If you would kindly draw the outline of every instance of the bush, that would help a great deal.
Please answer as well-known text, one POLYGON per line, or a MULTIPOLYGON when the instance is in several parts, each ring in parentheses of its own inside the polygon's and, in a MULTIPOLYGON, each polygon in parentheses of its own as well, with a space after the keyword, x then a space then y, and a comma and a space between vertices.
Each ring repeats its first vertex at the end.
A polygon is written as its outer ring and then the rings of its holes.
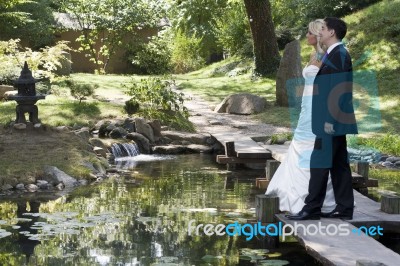
POLYGON ((141 43, 133 47, 129 48, 129 59, 140 74, 164 74, 169 72, 171 68, 171 50, 168 38, 166 34, 162 34, 154 37, 147 43, 141 43))
POLYGON ((70 50, 70 49, 65 42, 58 42, 55 46, 42 48, 38 51, 34 51, 29 48, 22 49, 19 44, 20 40, 0 41, 0 83, 7 84, 13 84, 13 81, 19 77, 24 61, 27 61, 29 67, 34 77, 42 79, 51 79, 55 77, 54 73, 61 64, 60 60, 66 60, 64 52, 70 50))
POLYGON ((201 39, 194 36, 188 37, 182 33, 178 31, 175 37, 174 42, 174 46, 172 52, 171 62, 173 67, 174 73, 185 73, 193 71, 199 69, 205 65, 205 60, 200 56, 201 46, 201 39))
POLYGON ((216 34, 218 43, 223 46, 225 51, 231 56, 238 55, 244 57, 253 57, 253 43, 248 20, 244 5, 242 1, 237 3, 232 3, 223 16, 216 20, 216 34))
POLYGON ((70 90, 71 95, 81 103, 81 101, 87 99, 85 98, 93 95, 95 90, 98 86, 98 85, 89 84, 81 83, 77 83, 71 80, 67 80, 65 81, 70 90))
POLYGON ((140 103, 136 100, 132 98, 132 99, 129 100, 125 102, 125 104, 124 109, 127 114, 131 115, 138 112, 140 108, 140 103))
POLYGON ((176 92, 172 90, 175 85, 174 80, 162 80, 157 77, 150 77, 146 79, 142 79, 138 82, 134 80, 128 89, 127 94, 132 97, 128 104, 132 104, 135 102, 139 103, 143 107, 143 111, 147 110, 148 113, 159 110, 166 111, 171 111, 180 113, 187 118, 188 116, 188 111, 186 107, 184 107, 184 94, 176 92))

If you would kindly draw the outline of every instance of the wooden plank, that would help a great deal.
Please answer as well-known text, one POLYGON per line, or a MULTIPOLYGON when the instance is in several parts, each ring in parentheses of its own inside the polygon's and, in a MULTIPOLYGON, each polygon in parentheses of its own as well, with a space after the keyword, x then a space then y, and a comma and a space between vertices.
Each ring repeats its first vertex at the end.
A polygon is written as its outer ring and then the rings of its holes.
POLYGON ((286 156, 289 146, 287 145, 261 145, 262 147, 271 152, 272 157, 276 160, 282 162, 283 162, 286 156))
POLYGON ((378 187, 378 180, 376 179, 368 179, 366 183, 367 187, 378 187))
POLYGON ((224 155, 217 155, 216 162, 222 164, 230 164, 249 163, 256 163, 265 164, 267 160, 263 159, 245 158, 231 157, 227 157, 224 155))
POLYGON ((317 227, 335 225, 336 227, 340 226, 348 228, 351 233, 354 228, 355 232, 348 235, 330 234, 323 234, 319 233, 315 234, 307 234, 300 225, 300 227, 298 226, 297 236, 295 236, 306 249, 308 253, 318 260, 324 265, 337 265, 339 266, 356 265, 357 260, 365 260, 378 261, 387 265, 398 265, 400 259, 400 255, 389 249, 372 238, 363 234, 358 234, 357 228, 345 221, 338 219, 323 219, 315 221, 297 221, 289 220, 282 214, 275 215, 282 223, 289 224, 293 226, 301 224, 305 226, 312 225, 317 227))
POLYGON ((393 214, 400 214, 400 197, 393 195, 382 195, 381 198, 381 210, 386 213, 393 214))
POLYGON ((227 141, 229 142, 225 142, 225 155, 228 157, 236 157, 235 145, 234 141, 227 141))
POLYGON ((262 147, 254 141, 249 137, 241 134, 233 133, 215 133, 211 135, 218 140, 220 143, 224 144, 227 142, 234 142, 235 149, 237 157, 244 158, 255 158, 264 159, 271 158, 271 153, 262 147))

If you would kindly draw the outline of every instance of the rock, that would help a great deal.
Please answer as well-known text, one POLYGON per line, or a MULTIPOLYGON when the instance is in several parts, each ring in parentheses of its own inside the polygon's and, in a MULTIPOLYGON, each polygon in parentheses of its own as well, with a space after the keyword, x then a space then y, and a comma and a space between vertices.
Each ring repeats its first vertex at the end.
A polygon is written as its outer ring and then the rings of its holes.
POLYGON ((37 185, 33 184, 29 184, 25 186, 26 190, 30 192, 36 192, 39 188, 37 185))
POLYGON ((21 130, 25 130, 27 127, 28 126, 24 123, 15 123, 13 127, 15 128, 13 129, 21 130))
POLYGON ((79 136, 81 138, 86 141, 88 141, 90 137, 89 129, 87 128, 82 128, 80 129, 75 131, 75 135, 79 136))
POLYGON ((98 131, 99 137, 106 137, 108 135, 109 131, 107 129, 111 122, 109 121, 100 121, 95 125, 95 129, 97 129, 98 127, 99 133, 98 131))
POLYGON ((180 142, 182 143, 180 144, 187 146, 191 144, 192 143, 186 140, 184 140, 180 142))
POLYGON ((55 184, 63 183, 65 187, 73 187, 77 185, 78 183, 76 179, 68 175, 64 172, 60 170, 56 167, 52 166, 46 166, 44 170, 44 171, 46 175, 50 180, 49 181, 50 183, 55 184))
POLYGON ((259 113, 263 111, 266 105, 266 100, 263 98, 256 95, 251 94, 247 93, 241 93, 239 94, 235 94, 227 96, 215 109, 214 111, 218 113, 226 113, 246 115, 254 114, 259 113))
POLYGON ((152 127, 148 124, 147 124, 145 120, 141 118, 136 118, 135 120, 136 132, 145 136, 150 142, 150 143, 154 143, 155 142, 154 133, 152 127))
POLYGON ((94 147, 93 150, 95 154, 103 157, 106 158, 107 156, 106 150, 100 147, 94 147))
POLYGON ((95 147, 99 147, 105 150, 107 150, 107 146, 101 139, 97 138, 90 138, 89 141, 90 144, 95 147))
POLYGON ((80 179, 78 182, 79 182, 79 184, 84 186, 88 184, 88 181, 84 179, 80 179))
POLYGON ((151 127, 153 131, 154 139, 155 141, 159 141, 162 136, 161 131, 161 122, 158 120, 154 120, 148 123, 151 127))
POLYGON ((382 166, 388 167, 392 167, 395 165, 393 163, 386 161, 382 163, 382 166))
POLYGON ((127 134, 126 139, 132 140, 138 145, 140 153, 143 154, 149 154, 150 152, 150 143, 148 139, 142 135, 138 133, 128 133, 128 136, 127 134))
POLYGON ((120 127, 116 127, 109 133, 109 137, 115 139, 117 139, 125 137, 128 133, 124 128, 120 127))
POLYGON ((4 94, 7 92, 12 91, 14 91, 14 87, 13 86, 5 85, 0 85, 0 99, 3 99, 4 98, 4 94))
POLYGON ((18 94, 18 91, 16 90, 11 90, 13 91, 8 91, 4 93, 3 97, 5 100, 9 100, 10 95, 11 96, 14 96, 18 94))
MULTIPOLYGON (((294 40, 286 45, 284 51, 277 74, 276 81, 276 103, 280 106, 289 106, 289 99, 288 90, 297 93, 291 96, 298 96, 302 95, 302 91, 304 83, 302 75, 301 59, 300 52, 300 44, 298 40, 294 40), (299 87, 301 91, 296 91, 299 87)), ((300 97, 294 97, 292 98, 298 98, 300 101, 300 97)))
POLYGON ((59 126, 54 129, 58 132, 69 132, 70 131, 68 127, 64 126, 59 126))
POLYGON ((185 140, 195 144, 205 145, 211 137, 209 135, 207 136, 200 134, 196 134, 184 132, 170 131, 163 131, 162 133, 164 137, 171 139, 172 141, 176 140, 181 141, 185 140))
POLYGON ((56 188, 61 191, 62 190, 66 187, 65 186, 63 183, 58 183, 60 184, 56 185, 56 188))
POLYGON ((13 189, 13 185, 12 187, 10 184, 6 184, 2 186, 1 189, 3 191, 7 191, 13 189))
POLYGON ((389 157, 385 160, 388 162, 394 163, 400 161, 400 157, 396 157, 393 156, 389 157))
POLYGON ((25 190, 25 185, 21 183, 20 183, 16 185, 16 189, 19 190, 25 190))
POLYGON ((153 153, 156 154, 181 154, 186 153, 187 149, 187 147, 182 145, 170 145, 166 146, 154 146, 152 149, 153 153))
POLYGON ((135 132, 136 130, 134 119, 130 118, 126 118, 124 122, 123 127, 129 132, 135 132))
POLYGON ((400 167, 400 161, 398 161, 394 163, 396 167, 400 167))
POLYGON ((202 153, 209 154, 213 152, 213 148, 209 146, 204 145, 192 144, 190 145, 188 145, 187 148, 190 151, 196 153, 202 153))
POLYGON ((289 140, 286 141, 282 144, 289 146, 291 143, 291 141, 289 140))
POLYGON ((216 120, 210 120, 209 123, 211 125, 223 125, 223 122, 216 120))

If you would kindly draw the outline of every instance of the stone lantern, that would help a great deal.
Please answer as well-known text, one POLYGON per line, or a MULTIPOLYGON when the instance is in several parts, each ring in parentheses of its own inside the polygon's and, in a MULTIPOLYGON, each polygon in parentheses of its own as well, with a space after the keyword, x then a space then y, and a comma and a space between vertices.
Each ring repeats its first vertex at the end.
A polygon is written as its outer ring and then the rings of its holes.
POLYGON ((16 111, 16 123, 26 123, 25 113, 29 113, 29 121, 35 124, 41 123, 38 117, 38 107, 34 104, 39 100, 45 98, 45 95, 36 95, 36 90, 35 83, 38 81, 33 78, 32 73, 29 69, 26 61, 22 70, 20 77, 14 82, 14 86, 18 91, 18 95, 9 96, 9 100, 14 100, 17 102, 16 111))

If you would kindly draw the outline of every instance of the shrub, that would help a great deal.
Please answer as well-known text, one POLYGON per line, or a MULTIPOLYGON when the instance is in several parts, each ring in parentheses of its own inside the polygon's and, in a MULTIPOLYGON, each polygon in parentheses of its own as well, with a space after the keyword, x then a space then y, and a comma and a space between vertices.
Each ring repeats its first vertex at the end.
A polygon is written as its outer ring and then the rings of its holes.
POLYGON ((174 42, 174 46, 172 52, 171 62, 173 67, 174 73, 185 73, 199 69, 205 65, 205 60, 200 56, 201 48, 201 38, 198 38, 193 35, 191 37, 185 36, 182 32, 178 31, 175 37, 174 42))
POLYGON ((131 115, 138 112, 139 111, 140 105, 138 101, 132 98, 132 99, 129 100, 125 102, 124 110, 125 110, 127 114, 131 115))
POLYGON ((15 79, 19 77, 24 62, 26 60, 35 78, 48 79, 54 78, 54 73, 61 65, 60 60, 66 60, 64 52, 71 50, 68 46, 66 42, 59 42, 54 46, 42 48, 38 51, 34 51, 29 48, 24 48, 20 47, 19 42, 21 40, 15 39, 17 40, 0 41, 0 83, 8 84, 12 84, 15 79))
POLYGON ((71 80, 67 80, 65 81, 70 90, 71 95, 81 103, 81 101, 87 99, 85 98, 93 95, 95 90, 98 86, 98 85, 89 84, 81 83, 77 83, 71 80))
POLYGON ((237 55, 244 57, 253 57, 253 43, 248 20, 244 5, 242 1, 237 3, 232 3, 223 16, 216 20, 216 35, 218 43, 223 46, 224 49, 230 56, 237 55))
POLYGON ((129 59, 140 74, 164 74, 169 72, 171 68, 171 49, 168 40, 167 34, 161 34, 158 36, 153 37, 148 43, 141 43, 133 47, 129 48, 129 59))

